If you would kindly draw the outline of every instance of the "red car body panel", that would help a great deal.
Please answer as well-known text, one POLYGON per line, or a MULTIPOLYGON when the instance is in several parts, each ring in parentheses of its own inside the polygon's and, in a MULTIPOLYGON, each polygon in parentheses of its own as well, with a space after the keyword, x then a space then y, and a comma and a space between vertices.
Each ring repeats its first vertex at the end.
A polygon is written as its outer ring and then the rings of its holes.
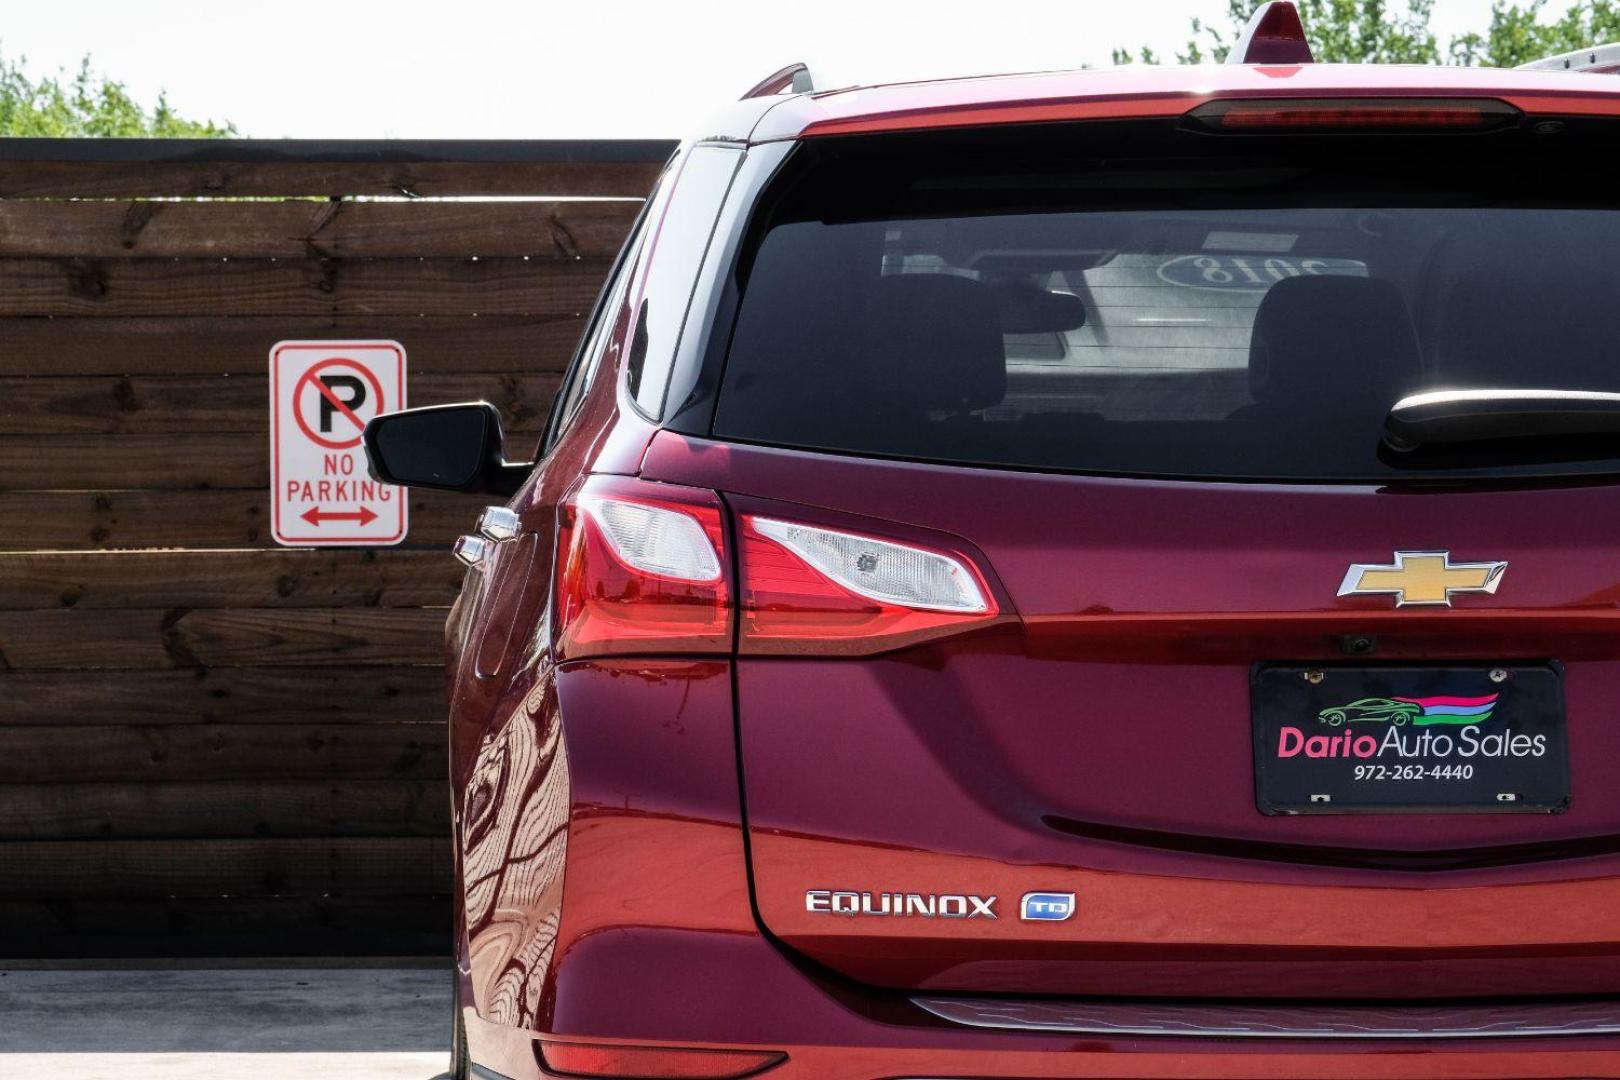
MULTIPOLYGON (((724 443, 665 431, 638 413, 625 389, 640 266, 608 325, 603 360, 572 421, 513 501, 524 532, 470 580, 448 624, 461 1004, 473 1061, 510 1080, 547 1078, 542 1039, 785 1052, 770 1076, 849 1080, 928 1076, 1209 1078, 1620 1077, 1615 1036, 1403 1040, 1246 1040, 977 1029, 944 1022, 912 1004, 915 992, 1009 995, 1348 1002, 1620 994, 1620 790, 1608 776, 1620 744, 1607 704, 1620 695, 1620 570, 1612 555, 1620 514, 1610 488, 1594 483, 1405 494, 1368 486, 1178 483, 918 465, 724 443), (952 537, 975 559, 1004 616, 972 631, 894 652, 815 657, 641 655, 555 664, 546 653, 559 509, 583 477, 598 472, 719 491, 731 516, 762 513, 897 538, 952 537), (1340 635, 1377 637, 1378 661, 1555 657, 1565 661, 1575 804, 1557 817, 1476 815, 1264 817, 1255 812, 1248 676, 1255 659, 1341 660, 1340 635), (1451 610, 1395 611, 1385 597, 1334 598, 1332 588, 1350 559, 1387 560, 1393 544, 1512 562, 1513 593, 1462 597, 1451 610), (830 887, 994 894, 1005 904, 1034 889, 1077 893, 1080 915, 1060 924, 836 919, 806 912, 805 892, 830 887)), ((870 131, 1063 119, 1174 116, 1216 97, 1436 96, 1501 98, 1532 114, 1620 115, 1620 96, 1607 78, 1510 72, 1308 65, 1013 76, 799 95, 744 111, 755 144, 870 131)))

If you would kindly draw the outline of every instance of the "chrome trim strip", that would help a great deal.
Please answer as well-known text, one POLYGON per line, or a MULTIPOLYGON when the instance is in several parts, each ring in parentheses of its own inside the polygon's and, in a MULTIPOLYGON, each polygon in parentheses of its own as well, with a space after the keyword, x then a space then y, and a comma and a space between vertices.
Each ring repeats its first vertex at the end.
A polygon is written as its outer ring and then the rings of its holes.
POLYGON ((1213 1038, 1321 1039, 1430 1039, 1560 1037, 1620 1034, 1620 1000, 1516 1005, 1389 1005, 1385 1006, 1177 1004, 927 997, 913 997, 913 1003, 938 1018, 973 1028, 1107 1035, 1213 1038))

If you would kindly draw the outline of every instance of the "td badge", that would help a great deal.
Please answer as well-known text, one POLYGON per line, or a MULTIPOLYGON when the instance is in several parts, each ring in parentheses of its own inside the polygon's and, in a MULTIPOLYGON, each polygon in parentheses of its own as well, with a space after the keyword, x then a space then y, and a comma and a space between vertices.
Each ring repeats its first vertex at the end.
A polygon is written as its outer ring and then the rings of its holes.
POLYGON ((1076 906, 1074 893, 1044 892, 1030 892, 1021 897, 1020 916, 1024 921, 1065 921, 1073 915, 1076 906))

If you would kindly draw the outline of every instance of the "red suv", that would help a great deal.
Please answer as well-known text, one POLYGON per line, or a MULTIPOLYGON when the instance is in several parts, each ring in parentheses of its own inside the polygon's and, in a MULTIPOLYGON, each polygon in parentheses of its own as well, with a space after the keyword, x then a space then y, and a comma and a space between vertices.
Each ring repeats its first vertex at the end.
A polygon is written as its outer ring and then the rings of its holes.
POLYGON ((378 418, 366 433, 375 473, 389 482, 509 495, 457 549, 472 570, 449 624, 457 907, 457 1076, 887 1079, 952 1077, 1446 1078, 1620 1077, 1620 334, 1619 83, 1586 73, 1312 64, 1290 6, 1270 5, 1224 67, 1024 75, 823 91, 789 68, 704 128, 669 164, 604 289, 533 462, 511 463, 489 405, 441 406, 378 418))

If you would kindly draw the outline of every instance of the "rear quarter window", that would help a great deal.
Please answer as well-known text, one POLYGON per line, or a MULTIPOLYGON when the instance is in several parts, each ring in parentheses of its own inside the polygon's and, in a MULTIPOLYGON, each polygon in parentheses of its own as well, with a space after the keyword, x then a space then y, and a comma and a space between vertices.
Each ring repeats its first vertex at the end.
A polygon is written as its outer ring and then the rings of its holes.
POLYGON ((670 181, 674 188, 665 207, 656 208, 642 254, 649 264, 636 298, 636 324, 626 364, 629 391, 641 412, 655 419, 661 416, 671 367, 683 329, 699 271, 713 235, 719 212, 743 154, 739 149, 727 146, 699 145, 690 150, 670 181))

